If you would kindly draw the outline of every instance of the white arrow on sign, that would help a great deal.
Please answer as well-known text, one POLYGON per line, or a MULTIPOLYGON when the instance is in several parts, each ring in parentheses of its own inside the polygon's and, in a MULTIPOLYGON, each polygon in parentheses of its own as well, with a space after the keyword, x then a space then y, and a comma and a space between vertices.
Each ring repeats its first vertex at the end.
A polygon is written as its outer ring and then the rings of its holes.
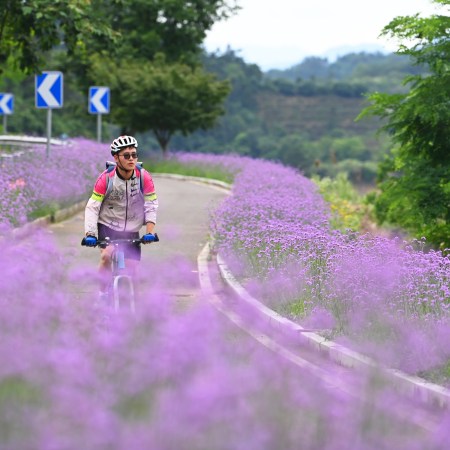
POLYGON ((11 94, 3 94, 0 98, 0 111, 4 114, 12 114, 12 104, 11 99, 12 101, 13 95, 11 94))
POLYGON ((60 101, 56 99, 51 90, 54 84, 58 79, 62 75, 58 72, 52 73, 49 72, 40 85, 37 91, 49 108, 56 107, 61 107, 60 101))
POLYGON ((108 113, 109 111, 107 103, 108 103, 108 98, 104 96, 107 96, 109 92, 109 88, 105 87, 98 87, 96 91, 90 100, 92 106, 91 110, 96 112, 100 114, 108 113))

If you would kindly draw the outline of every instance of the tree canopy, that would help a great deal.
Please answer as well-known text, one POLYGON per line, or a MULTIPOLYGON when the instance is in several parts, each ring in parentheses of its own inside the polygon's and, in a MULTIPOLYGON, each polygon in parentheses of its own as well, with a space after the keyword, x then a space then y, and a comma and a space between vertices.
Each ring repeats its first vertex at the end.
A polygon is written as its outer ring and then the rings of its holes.
POLYGON ((63 46, 70 54, 75 52, 79 43, 84 39, 94 39, 101 43, 113 39, 116 34, 105 21, 99 19, 98 15, 94 12, 92 2, 84 0, 4 0, 0 13, 0 68, 4 68, 7 61, 16 62, 22 71, 29 73, 34 73, 42 69, 45 53, 58 46, 63 46))
POLYGON ((141 131, 153 130, 164 150, 173 132, 178 131, 184 134, 213 125, 217 117, 223 110, 220 105, 229 91, 227 84, 215 80, 213 76, 201 72, 200 65, 201 45, 208 31, 216 21, 226 19, 238 9, 235 0, 194 0, 187 2, 180 0, 62 0, 5 0, 5 7, 0 10, 0 62, 9 77, 12 67, 18 67, 23 73, 34 74, 44 69, 58 69, 69 75, 67 79, 77 79, 81 90, 85 91, 89 85, 105 85, 110 82, 113 95, 112 117, 120 128, 141 131), (142 95, 155 101, 143 108, 140 102, 142 95))
POLYGON ((224 114, 223 103, 230 90, 229 82, 225 81, 217 81, 215 76, 206 72, 201 68, 181 63, 169 63, 165 61, 164 55, 160 54, 152 62, 130 62, 127 66, 111 67, 111 63, 99 62, 96 71, 111 87, 112 93, 116 98, 118 107, 113 111, 113 115, 117 122, 122 124, 124 132, 144 132, 148 130, 152 130, 164 153, 173 134, 178 131, 186 135, 198 129, 206 129, 214 125, 219 115, 224 114))
MULTIPOLYGON (((106 0, 93 0, 104 19, 108 20, 114 30, 120 33, 121 38, 115 48, 109 50, 110 54, 117 58, 118 63, 123 59, 151 60, 158 53, 164 53, 167 61, 187 60, 199 54, 199 49, 206 36, 206 32, 211 29, 214 23, 229 18, 237 9, 236 0, 191 0, 187 2, 183 0, 123 0, 116 1, 106 0)), ((92 42, 96 51, 104 50, 101 46, 92 42)))
POLYGON ((429 72, 425 75, 414 75, 405 79, 405 83, 411 87, 408 93, 394 95, 375 93, 369 97, 373 104, 364 111, 362 115, 371 114, 381 116, 387 120, 384 128, 392 137, 395 147, 382 166, 380 174, 380 183, 381 193, 375 202, 379 219, 401 225, 414 234, 425 237, 433 244, 444 247, 450 245, 450 97, 450 18, 448 14, 450 0, 433 0, 447 10, 447 14, 438 14, 425 18, 417 16, 397 17, 384 28, 383 34, 399 39, 401 43, 398 52, 412 57, 418 65, 426 65, 429 72))

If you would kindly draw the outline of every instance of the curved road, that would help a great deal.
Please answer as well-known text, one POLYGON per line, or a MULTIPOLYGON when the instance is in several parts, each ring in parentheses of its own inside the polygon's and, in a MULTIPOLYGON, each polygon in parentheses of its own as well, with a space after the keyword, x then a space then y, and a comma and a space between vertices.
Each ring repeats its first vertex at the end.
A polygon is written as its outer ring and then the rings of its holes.
MULTIPOLYGON (((160 242, 142 247, 141 274, 148 279, 157 277, 159 268, 168 271, 171 266, 174 273, 172 278, 177 280, 170 285, 170 294, 188 300, 196 295, 196 291, 199 287, 196 262, 198 255, 208 239, 209 214, 228 195, 225 189, 198 182, 160 177, 155 174, 154 179, 159 202, 157 225, 156 230, 160 238, 160 242), (192 265, 189 270, 192 276, 176 279, 177 264, 181 264, 183 268, 192 265)), ((84 210, 67 220, 51 225, 48 230, 55 238, 60 248, 68 255, 72 265, 85 271, 95 273, 99 258, 99 253, 97 249, 81 247, 80 243, 84 233, 84 210)), ((91 296, 97 288, 95 283, 85 283, 84 287, 75 281, 71 289, 76 297, 91 296)), ((86 274, 86 279, 91 278, 86 274)))

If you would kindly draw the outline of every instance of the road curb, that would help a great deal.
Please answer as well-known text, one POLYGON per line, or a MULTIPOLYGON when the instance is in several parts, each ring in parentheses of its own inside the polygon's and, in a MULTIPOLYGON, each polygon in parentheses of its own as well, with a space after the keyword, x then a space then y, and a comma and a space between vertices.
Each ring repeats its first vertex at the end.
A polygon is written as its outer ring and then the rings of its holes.
POLYGON ((274 325, 285 326, 299 333, 299 337, 307 342, 311 346, 317 350, 325 354, 334 361, 346 367, 364 369, 370 368, 382 371, 398 390, 413 397, 417 398, 431 405, 436 405, 447 408, 450 406, 450 391, 444 387, 427 381, 421 378, 409 375, 401 371, 385 367, 377 363, 368 357, 327 339, 316 333, 307 330, 298 324, 277 313, 250 295, 240 283, 236 279, 231 272, 222 257, 218 254, 216 259, 222 277, 227 284, 246 302, 256 309, 267 318, 270 324, 274 325))

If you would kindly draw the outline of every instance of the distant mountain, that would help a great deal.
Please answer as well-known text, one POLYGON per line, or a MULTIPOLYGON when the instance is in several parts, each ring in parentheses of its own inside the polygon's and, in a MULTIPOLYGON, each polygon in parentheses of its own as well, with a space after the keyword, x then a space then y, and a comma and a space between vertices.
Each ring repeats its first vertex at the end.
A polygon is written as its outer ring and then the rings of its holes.
POLYGON ((242 50, 236 51, 243 59, 247 61, 252 58, 247 57, 250 54, 254 55, 252 60, 263 61, 263 63, 257 63, 263 72, 268 72, 276 70, 283 71, 287 70, 301 63, 304 59, 312 57, 325 58, 330 62, 334 62, 340 57, 353 53, 381 53, 386 54, 391 53, 381 45, 373 43, 365 43, 367 44, 348 45, 336 47, 330 49, 321 54, 307 54, 304 49, 294 45, 290 46, 285 46, 278 48, 271 48, 255 46, 249 47, 246 51, 242 50))
POLYGON ((334 62, 340 57, 353 53, 379 53, 388 54, 392 52, 386 50, 382 45, 377 44, 373 44, 366 43, 368 44, 349 45, 341 46, 329 49, 324 53, 320 56, 327 58, 330 62, 334 62))
POLYGON ((206 70, 214 74, 220 79, 228 79, 233 89, 225 103, 226 114, 221 117, 216 127, 209 130, 201 130, 189 136, 175 135, 172 141, 172 148, 189 151, 223 153, 231 152, 259 158, 273 159, 298 168, 306 175, 335 176, 340 170, 348 173, 351 180, 357 182, 373 182, 377 172, 377 164, 391 146, 389 136, 376 134, 383 122, 378 117, 368 117, 359 121, 354 120, 369 103, 364 94, 370 92, 400 92, 404 87, 402 81, 405 77, 416 74, 420 68, 411 64, 409 57, 395 54, 358 52, 339 56, 333 63, 324 57, 309 57, 287 70, 273 70, 265 73, 255 64, 250 64, 229 48, 225 54, 205 54, 203 61, 206 70))
POLYGON ((271 70, 264 73, 265 78, 273 80, 285 80, 295 84, 311 82, 317 85, 330 85, 341 82, 360 85, 365 87, 364 91, 402 92, 405 88, 403 81, 407 75, 421 74, 425 72, 426 68, 414 65, 408 56, 394 53, 386 53, 378 52, 374 53, 361 52, 357 53, 348 53, 337 57, 336 61, 330 61, 325 57, 312 56, 306 58, 300 63, 285 70, 271 70))
POLYGON ((299 64, 306 58, 313 57, 325 58, 331 62, 333 62, 338 58, 347 54, 364 52, 367 53, 389 53, 382 45, 371 43, 341 46, 332 48, 321 54, 311 54, 300 44, 294 42, 290 45, 282 45, 284 46, 275 45, 271 46, 254 44, 241 49, 234 49, 229 46, 224 49, 216 49, 211 53, 222 54, 231 51, 238 55, 248 64, 256 64, 262 72, 268 72, 274 70, 286 70, 299 64))

